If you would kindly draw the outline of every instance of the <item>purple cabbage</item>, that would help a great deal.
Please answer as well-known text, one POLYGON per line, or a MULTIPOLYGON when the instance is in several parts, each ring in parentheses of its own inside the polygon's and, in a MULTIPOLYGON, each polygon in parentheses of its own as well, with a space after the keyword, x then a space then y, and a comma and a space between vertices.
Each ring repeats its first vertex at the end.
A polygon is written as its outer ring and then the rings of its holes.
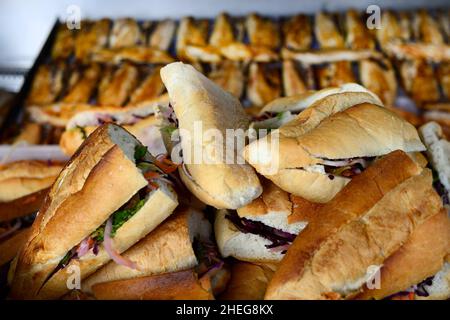
POLYGON ((261 222, 239 217, 236 211, 234 211, 224 216, 231 221, 238 230, 244 233, 249 233, 253 234, 258 235, 272 242, 265 247, 269 249, 291 244, 295 240, 296 236, 295 234, 292 234, 279 229, 268 226, 261 222))

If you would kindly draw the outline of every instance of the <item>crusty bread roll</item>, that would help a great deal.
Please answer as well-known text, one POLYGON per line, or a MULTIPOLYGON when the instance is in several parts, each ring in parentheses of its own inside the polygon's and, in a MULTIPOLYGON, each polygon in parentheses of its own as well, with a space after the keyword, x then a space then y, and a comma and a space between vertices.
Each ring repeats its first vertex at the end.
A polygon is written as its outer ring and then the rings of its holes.
POLYGON ((374 288, 370 289, 364 285, 364 291, 355 298, 360 299, 381 299, 407 289, 411 286, 419 283, 425 279, 437 273, 444 265, 446 255, 450 253, 450 222, 446 210, 442 210, 428 219, 420 225, 419 225, 405 244, 385 261, 380 271, 380 279, 379 288, 374 288))
MULTIPOLYGON (((307 214, 300 217, 301 214, 297 208, 294 208, 294 202, 291 196, 287 193, 268 180, 264 179, 262 183, 264 189, 262 195, 247 205, 237 210, 237 214, 239 218, 243 218, 262 223, 267 226, 292 234, 297 235, 304 229, 307 224, 307 214), (294 218, 295 214, 298 218, 294 218)), ((257 234, 241 232, 230 220, 226 218, 230 211, 224 210, 220 210, 216 213, 216 217, 214 225, 216 240, 220 251, 223 257, 227 257, 231 256, 239 260, 257 262, 277 262, 281 260, 283 256, 282 250, 268 249, 265 245, 270 245, 271 241, 257 234)), ((308 205, 314 206, 313 204, 303 199, 297 198, 306 204, 303 208, 306 212, 308 205)))
POLYGON ((42 204, 50 188, 46 188, 33 193, 29 194, 17 199, 7 202, 0 202, 0 223, 3 222, 10 221, 16 218, 22 217, 33 213, 38 211, 42 204))
POLYGON ((440 183, 444 186, 447 199, 450 199, 450 142, 446 140, 441 127, 437 122, 429 122, 419 128, 419 132, 422 139, 427 148, 427 153, 430 160, 431 164, 436 171, 437 172, 440 183))
POLYGON ((324 103, 332 103, 336 100, 336 95, 339 95, 351 93, 352 104, 354 105, 364 103, 369 103, 381 106, 383 105, 380 99, 374 94, 360 85, 353 83, 348 83, 338 87, 332 87, 317 91, 312 90, 298 95, 278 98, 270 102, 260 110, 259 115, 263 115, 265 113, 276 113, 288 111, 295 113, 298 113, 303 110, 321 100, 324 103))
POLYGON ((20 230, 16 232, 10 237, 6 240, 0 243, 0 267, 7 263, 11 261, 16 255, 27 240, 30 233, 30 228, 26 228, 20 230))
POLYGON ((63 167, 61 163, 32 160, 23 160, 0 165, 0 202, 9 202, 46 188, 50 187, 63 167))
MULTIPOLYGON (((184 165, 190 176, 183 170, 179 171, 182 180, 192 193, 204 202, 217 208, 223 208, 236 209, 245 205, 261 194, 262 189, 255 172, 248 164, 227 164, 224 158, 226 154, 225 145, 221 151, 214 141, 204 139, 203 144, 199 145, 189 141, 200 138, 194 136, 194 127, 200 123, 202 126, 200 134, 208 130, 213 129, 220 131, 225 142, 226 129, 241 129, 246 130, 248 126, 248 119, 238 99, 232 96, 196 70, 191 66, 178 62, 167 65, 161 69, 161 77, 168 91, 169 97, 179 123, 180 130, 191 133, 191 139, 183 139, 183 132, 180 131, 183 154, 195 155, 195 150, 199 149, 202 157, 207 154, 213 164, 203 162, 199 164, 194 163, 194 159, 188 163, 184 165)), ((237 156, 236 146, 234 146, 233 155, 237 156)))
POLYGON ((140 268, 136 270, 111 262, 104 266, 82 282, 82 291, 92 295, 92 286, 99 283, 143 277, 158 274, 175 272, 189 269, 195 267, 198 263, 192 244, 196 237, 206 239, 210 237, 211 233, 211 226, 202 213, 192 209, 182 209, 171 217, 143 239, 122 255, 137 263, 140 268))
MULTIPOLYGON (((148 184, 141 171, 135 164, 135 148, 141 144, 124 129, 116 125, 106 124, 97 129, 85 142, 64 168, 53 185, 33 225, 29 239, 18 256, 16 267, 12 272, 11 297, 21 299, 47 299, 60 297, 68 290, 66 281, 70 274, 66 272, 68 267, 79 266, 81 279, 86 277, 111 259, 100 242, 97 255, 90 251, 78 259, 71 259, 66 268, 56 269, 67 253, 89 236, 117 210, 148 184)), ((143 206, 116 231, 112 240, 114 249, 120 253, 126 250, 152 230, 173 212, 177 204, 177 196, 170 187, 161 182, 158 188, 149 193, 143 206)))
MULTIPOLYGON (((62 150, 65 154, 70 155, 74 154, 83 142, 97 127, 97 125, 91 124, 85 126, 78 126, 67 129, 63 133, 60 140, 59 144, 62 150)), ((153 141, 152 134, 159 134, 159 130, 155 130, 152 133, 152 127, 155 127, 157 123, 155 118, 152 114, 144 119, 138 120, 137 122, 130 124, 123 124, 123 127, 137 138, 143 144, 148 146, 152 144, 151 141, 153 141)))
POLYGON ((384 107, 370 103, 359 103, 358 97, 367 93, 346 92, 342 94, 335 94, 314 102, 294 119, 276 130, 271 131, 269 135, 252 142, 244 150, 244 157, 258 172, 264 175, 286 191, 305 198, 310 201, 324 203, 333 198, 351 179, 344 176, 327 174, 323 165, 330 161, 335 161, 355 158, 374 157, 384 155, 395 150, 402 150, 406 152, 415 152, 425 150, 416 130, 412 125, 384 107))
POLYGON ((237 261, 233 263, 231 270, 231 279, 225 292, 221 294, 219 298, 222 300, 263 300, 266 288, 273 274, 271 269, 264 266, 245 262, 237 261))
POLYGON ((355 178, 331 201, 318 209, 313 219, 309 221, 308 225, 296 239, 286 254, 268 287, 265 298, 270 299, 335 299, 350 298, 359 293, 362 286, 383 263, 385 259, 399 249, 408 239, 415 229, 429 218, 442 209, 441 200, 432 187, 432 177, 429 169, 423 169, 401 151, 395 151, 377 162, 355 178))
POLYGON ((114 281, 96 284, 93 288, 94 296, 100 300, 211 300, 215 298, 212 293, 211 284, 209 277, 203 277, 198 279, 197 274, 192 270, 149 276, 141 278, 114 281))

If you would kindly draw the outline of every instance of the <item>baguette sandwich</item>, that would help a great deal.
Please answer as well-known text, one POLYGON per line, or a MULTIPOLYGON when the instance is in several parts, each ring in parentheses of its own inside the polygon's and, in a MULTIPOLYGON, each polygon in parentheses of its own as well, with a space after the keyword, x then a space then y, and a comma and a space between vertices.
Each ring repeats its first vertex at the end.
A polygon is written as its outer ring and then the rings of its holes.
POLYGON ((100 125, 111 122, 122 126, 133 135, 142 143, 149 148, 151 153, 155 156, 161 153, 165 153, 159 131, 156 126, 157 121, 154 116, 154 109, 157 103, 136 107, 126 107, 121 109, 100 107, 77 113, 67 122, 64 133, 62 135, 59 144, 64 153, 68 155, 72 155, 89 135, 100 125))
MULTIPOLYGON (((229 276, 220 257, 211 240, 212 227, 202 212, 193 209, 183 208, 176 213, 138 243, 124 253, 124 257, 136 262, 140 267, 139 269, 132 269, 110 262, 82 282, 82 292, 102 298, 106 294, 101 286, 105 283, 112 283, 107 287, 113 289, 113 283, 117 285, 147 277, 164 274, 167 279, 177 276, 171 274, 182 271, 193 270, 196 274, 196 278, 200 279, 205 276, 210 277, 211 292, 216 293, 223 291, 229 276)), ((124 297, 118 290, 112 290, 107 296, 111 298, 114 292, 118 294, 116 298, 124 297)), ((142 293, 127 291, 127 297, 131 298, 134 293, 136 298, 142 293)), ((163 298, 164 292, 159 291, 153 294, 155 298, 159 293, 163 298)), ((153 290, 149 286, 148 291, 153 290)))
MULTIPOLYGON (((318 209, 306 227, 293 243, 275 273, 268 287, 265 299, 346 299, 353 298, 362 291, 363 287, 380 269, 387 259, 402 247, 419 227, 443 208, 439 197, 433 188, 431 171, 420 166, 402 151, 396 151, 379 160, 361 174, 357 176, 332 200, 318 209)), ((415 270, 403 270, 411 273, 415 270)))
POLYGON ((398 299, 446 299, 450 298, 450 264, 445 262, 446 258, 450 253, 450 221, 445 210, 441 210, 440 212, 430 217, 423 223, 419 225, 405 244, 384 262, 379 275, 380 277, 378 287, 366 285, 361 293, 355 298, 360 299, 381 299, 385 298, 398 299))
MULTIPOLYGON (((330 200, 355 176, 362 172, 377 158, 396 150, 402 150, 409 153, 414 153, 425 149, 414 126, 401 118, 377 102, 373 95, 367 92, 344 92, 309 101, 306 109, 294 118, 277 129, 247 145, 244 150, 244 157, 258 172, 264 175, 280 187, 288 192, 304 198, 310 201, 324 203, 330 200)), ((419 155, 419 161, 424 159, 419 155)))
POLYGON ((225 91, 197 71, 191 66, 179 62, 167 65, 161 69, 161 77, 167 89, 172 109, 170 107, 168 112, 160 112, 162 119, 162 128, 166 132, 169 127, 178 132, 180 140, 179 145, 183 163, 179 171, 181 179, 188 189, 198 198, 207 204, 219 208, 237 209, 247 204, 260 195, 262 191, 257 175, 251 167, 243 161, 238 163, 240 151, 234 142, 231 148, 227 147, 232 143, 226 143, 227 131, 244 132, 248 126, 248 119, 238 99, 225 91), (220 135, 224 142, 220 146, 215 137, 206 136, 213 132, 220 135), (232 156, 232 163, 227 162, 229 154, 232 156))
POLYGON ((29 229, 34 219, 35 215, 42 203, 47 193, 49 188, 63 167, 61 163, 37 161, 32 160, 28 161, 23 160, 6 164, 0 166, 0 267, 12 260, 26 240, 29 233, 29 229))
POLYGON ((446 140, 441 127, 435 122, 429 122, 419 128, 420 135, 427 149, 428 158, 430 159, 430 163, 433 169, 434 178, 433 185, 441 197, 445 205, 450 205, 450 142, 446 140))
POLYGON ((310 217, 309 213, 315 209, 318 205, 287 193, 268 180, 262 180, 264 190, 261 196, 247 205, 236 210, 217 210, 215 224, 215 236, 220 251, 223 257, 231 256, 239 260, 254 262, 276 263, 280 261, 295 238, 306 226, 310 217))
POLYGON ((237 261, 232 264, 231 271, 231 278, 226 290, 218 297, 222 300, 263 300, 266 288, 273 274, 273 270, 265 265, 259 265, 246 262, 237 261))
POLYGON ((156 227, 171 214, 177 205, 177 197, 169 182, 146 149, 138 140, 121 127, 111 124, 105 124, 91 134, 61 172, 49 192, 31 228, 29 239, 14 261, 10 270, 11 291, 10 296, 15 299, 56 299, 65 294, 77 282, 70 282, 72 273, 76 270, 81 281, 112 259, 117 263, 133 268, 137 268, 135 262, 123 258, 120 254, 137 242, 156 227))

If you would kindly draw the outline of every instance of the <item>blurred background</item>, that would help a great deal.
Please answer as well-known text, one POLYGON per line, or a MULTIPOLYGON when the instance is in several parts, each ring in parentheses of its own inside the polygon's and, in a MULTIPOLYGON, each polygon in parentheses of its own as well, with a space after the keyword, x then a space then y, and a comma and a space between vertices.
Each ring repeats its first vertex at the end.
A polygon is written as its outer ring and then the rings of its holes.
POLYGON ((0 73, 2 77, 0 81, 0 87, 16 91, 20 86, 22 79, 21 75, 29 69, 41 48, 57 18, 64 19, 68 16, 67 8, 72 5, 80 6, 82 19, 96 19, 104 17, 114 18, 121 17, 132 17, 138 19, 180 18, 187 15, 198 17, 214 18, 219 12, 226 11, 233 15, 245 15, 251 12, 256 12, 266 15, 280 16, 299 12, 312 13, 322 10, 329 11, 340 11, 350 8, 365 10, 370 4, 377 4, 383 9, 410 9, 426 7, 432 9, 450 5, 448 0, 401 0, 393 1, 385 0, 381 1, 367 0, 358 1, 346 0, 337 1, 329 0, 188 0, 100 0, 94 1, 80 0, 0 0, 0 73), (16 78, 10 76, 17 74, 16 78))

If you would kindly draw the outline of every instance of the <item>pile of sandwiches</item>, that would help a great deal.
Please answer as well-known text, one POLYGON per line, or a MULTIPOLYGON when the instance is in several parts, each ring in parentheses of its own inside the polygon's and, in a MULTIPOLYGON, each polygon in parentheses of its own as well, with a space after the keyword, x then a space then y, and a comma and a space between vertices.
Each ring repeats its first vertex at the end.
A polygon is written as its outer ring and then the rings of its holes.
POLYGON ((192 65, 176 62, 161 68, 160 75, 168 95, 168 103, 158 103, 155 108, 151 147, 145 146, 128 122, 136 113, 118 113, 121 123, 87 113, 72 123, 74 129, 86 131, 66 164, 30 161, 11 163, 0 167, 0 253, 2 294, 9 299, 123 299, 132 300, 155 299, 308 299, 450 299, 450 223, 448 212, 450 189, 450 144, 438 122, 429 122, 418 129, 385 106, 376 94, 357 84, 351 83, 274 100, 250 116, 238 99, 201 73, 192 65), (202 134, 211 129, 224 135, 231 129, 248 134, 244 144, 235 143, 226 151, 235 161, 223 158, 224 146, 212 139, 190 140, 200 121, 202 134), (196 152, 208 156, 209 163, 193 161, 188 157, 196 152))
MULTIPOLYGON (((80 29, 70 30, 64 24, 58 25, 47 62, 38 66, 24 104, 25 115, 23 124, 10 129, 2 139, 7 143, 25 141, 31 144, 60 144, 67 154, 73 154, 85 133, 74 125, 84 112, 101 113, 98 124, 123 113, 130 114, 136 113, 138 117, 118 122, 140 138, 146 134, 141 130, 154 120, 151 116, 159 103, 168 103, 167 89, 158 75, 161 67, 176 60, 188 62, 224 89, 240 99, 244 106, 259 109, 277 98, 294 96, 331 87, 337 87, 350 82, 359 83, 379 97, 382 103, 418 127, 429 121, 437 121, 448 134, 450 130, 449 114, 450 92, 449 13, 447 9, 433 11, 429 10, 399 11, 382 10, 380 27, 370 29, 366 27, 367 14, 351 9, 340 13, 318 12, 314 15, 298 14, 281 18, 263 16, 253 13, 241 18, 222 13, 213 20, 185 17, 178 20, 140 21, 130 18, 90 20, 82 20, 80 29), (75 141, 67 141, 75 132, 75 141)), ((92 128, 91 120, 86 126, 92 128)))

